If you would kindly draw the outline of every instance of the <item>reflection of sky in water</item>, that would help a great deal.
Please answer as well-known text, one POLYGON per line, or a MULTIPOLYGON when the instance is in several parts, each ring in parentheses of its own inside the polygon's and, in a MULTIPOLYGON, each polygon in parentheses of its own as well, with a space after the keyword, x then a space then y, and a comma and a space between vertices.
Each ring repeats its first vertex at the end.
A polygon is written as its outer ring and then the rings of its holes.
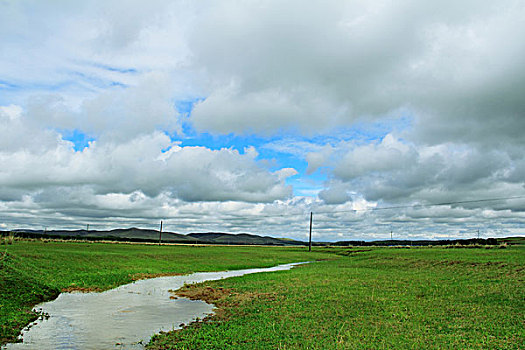
POLYGON ((101 293, 61 293, 57 299, 37 306, 50 315, 49 319, 39 322, 23 335, 24 343, 7 344, 6 349, 143 349, 143 344, 147 344, 153 334, 178 328, 181 323, 187 324, 199 317, 203 318, 212 311, 213 306, 202 301, 192 301, 184 298, 170 299, 169 289, 178 289, 186 283, 196 283, 230 277, 240 276, 251 273, 287 270, 297 264, 289 264, 268 268, 239 270, 235 271, 200 273, 184 276, 162 277, 138 281, 101 293))

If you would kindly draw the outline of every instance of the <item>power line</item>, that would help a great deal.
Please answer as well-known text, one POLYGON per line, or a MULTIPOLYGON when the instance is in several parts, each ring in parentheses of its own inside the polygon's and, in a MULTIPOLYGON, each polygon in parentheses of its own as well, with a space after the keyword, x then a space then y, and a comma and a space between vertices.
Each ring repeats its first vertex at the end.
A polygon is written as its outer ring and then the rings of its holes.
POLYGON ((428 207, 450 205, 461 204, 476 203, 498 201, 504 200, 521 199, 525 198, 525 196, 515 196, 513 197, 504 197, 484 199, 471 200, 457 201, 423 204, 407 205, 401 206, 379 207, 375 207, 363 209, 358 209, 336 210, 323 212, 321 211, 315 213, 327 213, 350 212, 373 211, 388 210, 397 209, 420 208, 424 208, 428 207))
MULTIPOLYGON (((455 201, 435 203, 422 204, 408 205, 397 206, 381 207, 375 207, 359 209, 332 210, 328 211, 317 211, 313 209, 303 215, 307 215, 311 211, 317 214, 328 214, 335 213, 354 212, 375 211, 386 210, 416 208, 421 208, 437 206, 451 205, 460 204, 477 203, 497 201, 505 200, 520 199, 524 199, 525 196, 515 196, 511 197, 503 197, 473 200, 455 201)), ((302 214, 296 213, 282 213, 280 214, 270 214, 252 215, 256 218, 272 217, 276 217, 297 216, 302 214)), ((228 215, 246 218, 245 214, 235 214, 225 214, 228 215)))
MULTIPOLYGON (((525 196, 515 196, 511 197, 502 197, 472 200, 456 201, 423 204, 407 205, 400 206, 378 207, 359 209, 332 210, 328 211, 316 211, 315 209, 311 209, 307 212, 301 213, 291 213, 269 214, 257 214, 249 215, 251 214, 224 213, 223 215, 227 217, 241 218, 244 220, 248 219, 269 218, 288 217, 304 215, 309 215, 309 212, 313 212, 317 214, 326 214, 337 213, 354 212, 377 211, 384 210, 407 209, 412 208, 412 209, 438 206, 462 204, 477 203, 517 199, 524 199, 525 196)), ((172 219, 177 221, 177 218, 172 219)))
MULTIPOLYGON (((345 213, 352 212, 380 211, 385 210, 408 209, 415 209, 432 207, 437 206, 454 205, 476 203, 490 202, 506 200, 520 199, 524 199, 525 195, 523 196, 502 197, 481 199, 432 203, 424 204, 406 205, 382 207, 372 207, 360 209, 348 209, 317 211, 315 209, 311 209, 306 212, 300 213, 286 213, 272 214, 222 213, 224 217, 223 219, 234 218, 241 218, 244 220, 250 219, 288 217, 306 215, 312 212, 319 214, 345 213)), ((149 219, 139 220, 135 218, 121 217, 111 217, 110 219, 117 221, 123 221, 123 223, 134 224, 146 224, 149 219)), ((32 218, 37 219, 37 218, 52 219, 66 221, 74 221, 75 219, 71 218, 35 215, 31 217, 24 216, 23 218, 28 219, 32 218)), ((184 216, 165 219, 167 225, 172 223, 169 221, 176 220, 194 219, 202 220, 202 216, 199 218, 195 213, 193 217, 184 217, 184 216)), ((102 222, 94 224, 97 225, 106 225, 102 222)), ((89 218, 84 218, 83 221, 89 220, 89 218)), ((209 216, 214 214, 209 212, 209 216)))

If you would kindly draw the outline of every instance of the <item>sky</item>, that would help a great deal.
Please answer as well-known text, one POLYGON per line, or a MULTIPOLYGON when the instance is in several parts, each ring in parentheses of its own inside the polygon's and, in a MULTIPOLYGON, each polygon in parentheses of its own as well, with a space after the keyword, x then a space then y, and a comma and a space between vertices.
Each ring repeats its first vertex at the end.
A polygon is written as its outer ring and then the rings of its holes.
POLYGON ((0 0, 0 230, 27 228, 40 229, 106 229, 128 227, 156 228, 163 219, 164 230, 182 233, 216 231, 238 233, 243 232, 304 240, 308 238, 309 213, 313 211, 313 241, 389 239, 442 239, 503 236, 525 235, 525 2, 517 0, 485 1, 297 1, 293 0, 215 1, 46 1, 0 0))

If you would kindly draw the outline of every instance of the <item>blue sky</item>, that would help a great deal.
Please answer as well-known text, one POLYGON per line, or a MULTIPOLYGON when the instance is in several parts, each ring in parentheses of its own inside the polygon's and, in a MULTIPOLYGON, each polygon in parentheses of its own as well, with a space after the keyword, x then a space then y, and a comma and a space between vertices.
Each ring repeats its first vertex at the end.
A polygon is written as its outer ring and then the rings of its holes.
MULTIPOLYGON (((206 99, 202 97, 186 100, 176 101, 174 105, 182 120, 182 134, 175 133, 169 134, 171 140, 183 147, 190 146, 198 146, 213 150, 219 150, 225 147, 236 150, 243 155, 248 147, 254 147, 258 152, 257 160, 264 161, 265 166, 273 171, 287 167, 297 170, 297 174, 286 179, 286 183, 293 186, 294 196, 316 196, 328 178, 328 172, 326 168, 321 168, 310 174, 307 173, 308 163, 305 158, 307 150, 296 149, 296 145, 307 144, 314 146, 321 146, 329 144, 335 145, 340 142, 351 142, 357 144, 376 143, 381 141, 385 136, 393 131, 402 132, 410 127, 410 116, 403 116, 396 118, 386 118, 377 122, 357 123, 351 127, 339 128, 327 133, 306 136, 294 130, 281 130, 269 136, 265 136, 254 134, 216 134, 196 131, 191 122, 191 115, 194 105, 206 99), (279 149, 274 147, 267 147, 279 143, 288 148, 279 149)), ((64 140, 73 142, 75 151, 80 151, 89 146, 89 142, 96 140, 96 135, 89 135, 78 129, 72 130, 57 130, 64 140)), ((111 71, 129 74, 134 74, 137 70, 114 67, 102 67, 111 71)))

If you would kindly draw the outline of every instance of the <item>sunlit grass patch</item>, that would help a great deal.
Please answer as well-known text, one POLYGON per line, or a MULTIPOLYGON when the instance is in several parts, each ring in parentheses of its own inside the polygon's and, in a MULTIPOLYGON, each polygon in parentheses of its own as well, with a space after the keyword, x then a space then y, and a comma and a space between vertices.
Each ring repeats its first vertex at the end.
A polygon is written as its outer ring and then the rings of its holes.
POLYGON ((212 296, 209 300, 215 302, 221 312, 206 322, 192 325, 182 330, 156 336, 151 345, 152 349, 390 349, 396 348, 455 349, 519 349, 524 347, 525 331, 524 323, 525 305, 523 297, 525 250, 521 247, 512 247, 505 250, 424 248, 406 249, 374 248, 357 252, 351 250, 344 252, 347 256, 338 260, 318 262, 275 274, 259 274, 212 282, 186 288, 179 292, 183 295, 212 296), (207 291, 227 290, 227 296, 207 291))

